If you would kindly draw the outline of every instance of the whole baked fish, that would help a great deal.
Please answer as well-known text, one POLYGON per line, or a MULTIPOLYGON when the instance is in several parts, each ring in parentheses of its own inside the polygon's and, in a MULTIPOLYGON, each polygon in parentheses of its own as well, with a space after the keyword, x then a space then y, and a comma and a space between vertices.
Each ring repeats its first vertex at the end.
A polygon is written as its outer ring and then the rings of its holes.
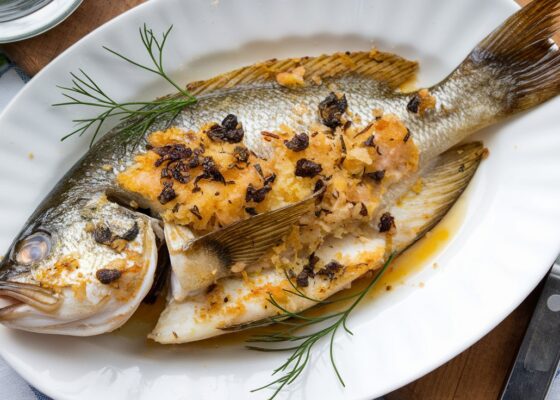
MULTIPOLYGON (((0 311, 0 318, 5 325, 38 332, 80 335, 91 335, 110 331, 125 323, 154 284, 158 255, 164 236, 172 261, 171 301, 151 337, 162 342, 182 342, 212 336, 279 312, 262 304, 263 294, 286 284, 288 278, 315 297, 329 296, 366 272, 378 267, 390 249, 403 250, 436 221, 465 187, 481 156, 480 144, 439 156, 476 130, 546 101, 560 92, 560 57, 549 40, 557 29, 553 17, 559 8, 557 1, 542 0, 522 9, 482 42, 448 78, 431 88, 404 94, 397 89, 414 78, 418 64, 377 51, 264 62, 188 86, 199 102, 185 109, 169 129, 157 131, 157 126, 143 138, 127 136, 118 130, 108 133, 69 171, 30 218, 0 264, 0 292, 10 303, 0 311), (329 250, 344 249, 350 234, 367 245, 360 260, 329 250), (398 209, 412 205, 425 218, 422 224, 398 209), (234 304, 238 316, 231 317, 234 304), (204 316, 193 311, 204 309, 204 316)), ((286 304, 297 310, 310 304, 286 304)))

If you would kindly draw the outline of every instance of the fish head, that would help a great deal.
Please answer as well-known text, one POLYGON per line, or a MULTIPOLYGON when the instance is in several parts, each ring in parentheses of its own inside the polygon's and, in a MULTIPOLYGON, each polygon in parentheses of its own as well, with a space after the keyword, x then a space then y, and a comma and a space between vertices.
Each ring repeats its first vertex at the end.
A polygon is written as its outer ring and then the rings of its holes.
POLYGON ((69 203, 65 200, 61 204, 39 208, 19 235, 0 264, 0 297, 5 305, 0 310, 0 322, 7 326, 35 332, 87 336, 112 331, 126 322, 149 291, 153 283, 157 261, 157 225, 152 218, 107 200, 106 195, 97 195, 91 200, 69 203))

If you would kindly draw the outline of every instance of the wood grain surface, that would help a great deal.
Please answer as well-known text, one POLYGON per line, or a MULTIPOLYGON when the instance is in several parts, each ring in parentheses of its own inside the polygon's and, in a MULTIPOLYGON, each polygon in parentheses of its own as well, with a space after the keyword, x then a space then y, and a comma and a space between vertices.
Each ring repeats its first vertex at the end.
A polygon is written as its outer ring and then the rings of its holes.
POLYGON ((125 11, 143 2, 143 0, 85 0, 74 13, 54 29, 33 38, 10 44, 2 45, 2 49, 12 60, 29 75, 34 75, 38 72, 53 59, 85 35, 106 22, 125 11))
MULTIPOLYGON (((386 396, 386 400, 473 400, 493 400, 498 398, 518 349, 538 298, 539 287, 506 319, 496 328, 477 343, 446 364, 420 379, 386 396)), ((69 46, 100 25, 121 13, 143 2, 142 0, 85 0, 78 10, 64 22, 49 32, 34 38, 3 46, 4 51, 21 67, 29 74, 33 75, 69 46)), ((531 0, 518 0, 524 5, 531 0)))

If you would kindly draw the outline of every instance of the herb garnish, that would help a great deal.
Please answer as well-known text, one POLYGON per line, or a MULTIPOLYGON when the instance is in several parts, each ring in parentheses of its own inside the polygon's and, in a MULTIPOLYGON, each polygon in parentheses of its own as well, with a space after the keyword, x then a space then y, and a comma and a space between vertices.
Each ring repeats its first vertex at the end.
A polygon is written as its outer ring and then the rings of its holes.
POLYGON ((281 306, 270 294, 268 301, 275 307, 282 311, 282 314, 262 320, 257 326, 272 323, 288 326, 274 333, 253 336, 248 342, 259 343, 268 343, 268 347, 249 345, 248 349, 265 352, 275 352, 292 351, 292 353, 284 363, 273 371, 272 376, 282 373, 282 375, 268 384, 251 391, 259 391, 277 385, 274 392, 268 399, 273 400, 283 388, 293 383, 300 375, 309 363, 313 347, 324 337, 330 337, 329 353, 332 366, 340 383, 345 387, 345 383, 336 365, 334 354, 334 339, 339 329, 344 329, 348 334, 353 335, 347 326, 348 317, 379 280, 394 258, 396 253, 392 253, 378 273, 368 284, 365 288, 354 294, 337 299, 324 301, 313 299, 305 294, 287 277, 293 290, 283 289, 289 294, 313 301, 319 305, 324 305, 347 300, 354 299, 350 305, 345 310, 317 316, 308 316, 301 313, 294 313, 281 306), (301 329, 328 321, 328 325, 320 327, 316 332, 300 334, 295 333, 301 329), (288 343, 295 342, 296 346, 273 347, 272 343, 288 343))
POLYGON ((53 105, 60 106, 78 105, 95 107, 102 111, 95 117, 72 120, 76 123, 76 129, 62 138, 64 140, 76 134, 82 136, 92 128, 93 134, 90 145, 92 146, 102 126, 112 117, 117 117, 121 120, 117 129, 131 136, 142 137, 154 122, 162 122, 169 125, 184 107, 196 103, 197 99, 186 90, 182 88, 165 72, 163 64, 163 52, 165 44, 173 26, 163 33, 161 38, 157 38, 153 31, 145 25, 139 29, 140 37, 151 61, 151 65, 144 65, 125 56, 105 46, 103 48, 114 55, 135 66, 158 75, 179 91, 177 94, 164 97, 149 101, 119 102, 105 92, 84 70, 80 69, 80 74, 71 73, 73 87, 58 86, 62 93, 69 101, 53 105))

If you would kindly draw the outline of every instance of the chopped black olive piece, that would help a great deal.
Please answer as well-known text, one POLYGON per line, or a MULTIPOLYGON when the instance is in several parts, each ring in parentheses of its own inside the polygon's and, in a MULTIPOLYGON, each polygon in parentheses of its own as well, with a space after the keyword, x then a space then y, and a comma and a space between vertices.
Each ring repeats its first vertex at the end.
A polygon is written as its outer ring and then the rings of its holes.
POLYGON ((361 216, 366 216, 368 215, 368 211, 367 208, 363 202, 361 204, 361 208, 359 213, 360 213, 361 216))
POLYGON ((200 161, 198 156, 196 153, 188 162, 187 166, 191 169, 198 167, 200 165, 200 161))
POLYGON ((232 114, 228 114, 224 119, 221 125, 215 124, 206 132, 210 139, 216 141, 221 140, 230 143, 237 143, 241 142, 244 136, 244 131, 242 125, 238 121, 236 116, 232 114))
POLYGON ((226 130, 233 130, 237 128, 238 124, 238 120, 236 116, 232 114, 228 114, 223 120, 221 124, 226 130))
POLYGON ((305 269, 304 269, 297 275, 296 280, 297 286, 302 287, 307 287, 309 284, 309 275, 308 273, 309 271, 305 269))
POLYGON ((296 282, 299 287, 307 287, 309 284, 309 277, 313 278, 315 275, 314 268, 319 259, 313 252, 309 257, 309 261, 307 265, 305 265, 301 272, 296 276, 296 282))
POLYGON ((173 144, 160 147, 153 148, 153 151, 157 153, 161 157, 155 162, 155 166, 157 167, 168 161, 170 162, 177 161, 183 159, 189 158, 193 153, 192 149, 185 146, 181 144, 173 144))
POLYGON ((204 157, 202 163, 203 173, 196 177, 194 183, 195 188, 193 190, 199 191, 198 182, 203 179, 206 179, 219 182, 226 184, 225 179, 217 167, 212 157, 204 157))
POLYGON ((403 139, 404 144, 405 143, 408 142, 409 138, 410 140, 411 133, 409 129, 407 127, 407 132, 403 139))
POLYGON ((321 179, 320 179, 316 181, 313 192, 316 193, 322 190, 325 186, 325 182, 321 179))
POLYGON ((247 213, 253 216, 258 214, 258 213, 255 208, 251 207, 246 207, 245 210, 247 213))
POLYGON ((385 170, 380 170, 372 172, 371 172, 364 174, 368 177, 372 179, 376 182, 378 183, 382 181, 385 175, 385 170))
POLYGON ((322 171, 322 166, 319 164, 310 160, 304 158, 297 161, 296 165, 295 174, 296 176, 305 177, 310 177, 310 178, 314 177, 322 171))
POLYGON ((364 141, 364 145, 368 147, 375 147, 376 145, 374 141, 375 139, 375 135, 372 135, 365 140, 367 141, 364 141))
POLYGON ((305 133, 301 133, 299 134, 295 134, 292 139, 284 141, 285 146, 289 149, 295 152, 299 152, 305 150, 309 145, 309 136, 305 133))
MULTIPOLYGON (((279 139, 280 137, 278 135, 271 132, 266 131, 262 131, 261 134, 261 135, 265 137, 265 141, 266 140, 267 140, 266 138, 279 139)), ((268 139, 269 142, 271 140, 269 139, 268 139)))
POLYGON ((234 148, 234 152, 233 154, 237 161, 240 162, 246 163, 248 161, 249 157, 249 152, 247 148, 242 146, 237 146, 234 148))
POLYGON ((247 188, 245 200, 248 202, 252 201, 258 203, 262 202, 265 198, 266 194, 271 190, 270 186, 265 186, 259 189, 255 189, 252 185, 253 184, 249 184, 247 188))
POLYGON ((407 105, 407 110, 410 112, 415 113, 415 114, 419 112, 419 109, 421 101, 420 96, 417 94, 415 94, 411 99, 407 105))
POLYGON ((166 167, 163 168, 161 172, 161 178, 172 178, 179 182, 184 184, 188 182, 191 178, 188 172, 189 166, 183 163, 184 162, 180 160, 171 163, 166 167))
POLYGON ((389 212, 385 212, 381 217, 378 226, 379 232, 386 232, 391 230, 395 225, 394 218, 389 212))
POLYGON ((137 222, 135 221, 133 226, 126 232, 121 236, 119 237, 129 242, 135 240, 139 233, 139 227, 137 222))
POLYGON ((186 171, 188 171, 188 166, 183 163, 184 162, 179 161, 178 162, 174 164, 172 169, 171 170, 171 174, 173 178, 174 179, 179 182, 185 184, 189 182, 191 178, 190 174, 186 171))
POLYGON ((260 164, 256 163, 258 164, 254 164, 254 167, 257 172, 262 179, 264 179, 264 175, 261 167, 260 164))
POLYGON ((276 174, 274 173, 273 173, 266 178, 265 177, 263 182, 265 186, 268 186, 275 182, 276 177, 276 174))
POLYGON ((113 240, 113 235, 109 227, 103 226, 98 226, 94 229, 93 233, 93 237, 96 242, 100 244, 109 245, 113 240))
POLYGON ((340 136, 341 146, 342 154, 346 155, 347 153, 347 149, 345 141, 343 136, 342 135, 340 136))
POLYGON ((334 129, 342 124, 341 120, 342 116, 346 110, 348 105, 345 95, 343 95, 339 98, 333 91, 319 104, 319 111, 321 119, 323 124, 332 129, 334 129))
POLYGON ((218 124, 215 124, 210 127, 206 133, 209 138, 214 141, 224 140, 223 139, 223 138, 225 134, 225 128, 218 124))
POLYGON ((120 270, 114 269, 109 269, 103 268, 96 271, 96 278, 103 284, 109 284, 117 280, 121 277, 122 274, 120 270))
POLYGON ((173 188, 173 182, 171 181, 166 181, 164 182, 163 183, 163 187, 162 191, 158 197, 159 201, 162 205, 167 203, 176 198, 177 196, 173 188))
POLYGON ((326 276, 331 280, 335 277, 337 272, 342 268, 341 264, 334 260, 332 260, 321 269, 317 272, 317 275, 321 275, 326 276))
POLYGON ((200 213, 199 209, 198 209, 197 205, 194 205, 193 207, 188 210, 200 220, 202 220, 203 217, 202 216, 200 213))

